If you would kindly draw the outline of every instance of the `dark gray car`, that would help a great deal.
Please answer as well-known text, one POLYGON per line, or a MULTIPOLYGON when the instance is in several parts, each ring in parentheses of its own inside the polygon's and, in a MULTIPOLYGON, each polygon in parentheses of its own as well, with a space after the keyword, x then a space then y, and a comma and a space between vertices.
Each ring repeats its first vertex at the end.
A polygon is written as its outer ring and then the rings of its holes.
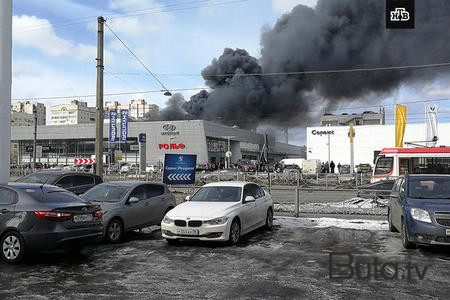
POLYGON ((17 182, 30 183, 43 183, 58 186, 79 195, 84 193, 94 186, 103 182, 101 177, 95 174, 92 174, 80 172, 54 171, 40 171, 20 178, 17 182))
POLYGON ((94 187, 82 196, 84 200, 94 204, 100 204, 103 212, 104 234, 105 239, 112 243, 119 242, 125 232, 132 230, 160 224, 165 214, 171 209, 176 206, 175 198, 165 184, 148 182, 132 181, 118 181, 114 182, 103 183, 94 187))
POLYGON ((55 186, 23 183, 11 183, 7 185, 0 185, 0 256, 9 263, 19 263, 27 252, 58 249, 60 248, 80 251, 84 245, 96 243, 101 241, 103 229, 102 224, 102 213, 98 205, 87 204, 74 194, 55 186))

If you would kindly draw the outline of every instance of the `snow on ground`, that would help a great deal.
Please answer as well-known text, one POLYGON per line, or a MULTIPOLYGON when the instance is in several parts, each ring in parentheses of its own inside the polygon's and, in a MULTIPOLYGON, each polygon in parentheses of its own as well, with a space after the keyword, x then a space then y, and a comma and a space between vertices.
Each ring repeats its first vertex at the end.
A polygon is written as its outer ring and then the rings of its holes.
POLYGON ((297 218, 289 217, 277 217, 273 220, 275 225, 279 225, 285 228, 293 228, 291 229, 302 227, 309 228, 313 227, 320 228, 335 227, 348 229, 365 230, 388 230, 388 225, 387 221, 373 220, 348 219, 326 218, 307 218, 301 217, 297 218))
MULTIPOLYGON (((368 199, 356 197, 354 198, 339 202, 325 203, 314 203, 300 204, 299 211, 305 213, 333 214, 338 213, 353 214, 376 215, 387 215, 387 211, 386 202, 383 200, 368 199)), ((275 205, 275 211, 280 212, 294 212, 295 206, 294 204, 284 204, 280 203, 275 205)))

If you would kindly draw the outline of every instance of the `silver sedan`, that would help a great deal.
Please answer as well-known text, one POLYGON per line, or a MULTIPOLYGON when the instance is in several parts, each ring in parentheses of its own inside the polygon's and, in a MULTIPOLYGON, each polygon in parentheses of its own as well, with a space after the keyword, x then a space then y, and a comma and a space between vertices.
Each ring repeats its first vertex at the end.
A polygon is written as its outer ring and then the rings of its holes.
POLYGON ((134 181, 116 181, 101 184, 94 187, 84 194, 82 198, 86 201, 100 204, 103 214, 104 234, 104 238, 111 243, 115 243, 119 242, 125 232, 150 226, 160 224, 165 214, 176 205, 175 199, 165 184, 148 182, 134 181))

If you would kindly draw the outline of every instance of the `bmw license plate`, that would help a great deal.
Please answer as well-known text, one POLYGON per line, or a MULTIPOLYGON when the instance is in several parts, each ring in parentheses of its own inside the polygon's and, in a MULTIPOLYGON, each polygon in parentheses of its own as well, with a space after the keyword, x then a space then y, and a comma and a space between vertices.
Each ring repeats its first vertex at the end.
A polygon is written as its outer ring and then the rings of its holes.
POLYGON ((449 236, 450 236, 450 229, 446 229, 446 235, 449 236))
POLYGON ((76 223, 85 222, 89 222, 93 220, 93 215, 91 214, 85 214, 81 215, 74 215, 73 217, 73 221, 76 223))
POLYGON ((190 235, 195 236, 199 235, 199 230, 195 229, 177 229, 176 232, 177 234, 184 235, 190 235))

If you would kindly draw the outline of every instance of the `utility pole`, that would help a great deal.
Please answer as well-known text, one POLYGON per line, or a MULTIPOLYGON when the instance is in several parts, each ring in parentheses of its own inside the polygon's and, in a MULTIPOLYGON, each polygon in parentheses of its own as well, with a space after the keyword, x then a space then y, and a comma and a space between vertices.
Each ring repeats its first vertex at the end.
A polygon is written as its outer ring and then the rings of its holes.
POLYGON ((33 172, 36 172, 36 165, 37 147, 37 106, 33 105, 33 110, 34 124, 34 128, 33 147, 33 163, 32 168, 33 166, 33 172))
POLYGON ((103 82, 104 62, 103 58, 104 50, 104 24, 105 20, 102 16, 98 16, 98 33, 97 56, 97 67, 97 74, 96 97, 96 142, 95 144, 96 174, 103 177, 103 82))
POLYGON ((354 172, 354 132, 353 123, 350 123, 349 133, 350 143, 350 173, 353 174, 354 172))
POLYGON ((0 138, 2 142, 0 145, 0 183, 7 184, 10 179, 10 147, 11 131, 10 118, 12 71, 12 0, 1 0, 0 3, 0 80, 0 102, 2 109, 0 109, 0 138))

